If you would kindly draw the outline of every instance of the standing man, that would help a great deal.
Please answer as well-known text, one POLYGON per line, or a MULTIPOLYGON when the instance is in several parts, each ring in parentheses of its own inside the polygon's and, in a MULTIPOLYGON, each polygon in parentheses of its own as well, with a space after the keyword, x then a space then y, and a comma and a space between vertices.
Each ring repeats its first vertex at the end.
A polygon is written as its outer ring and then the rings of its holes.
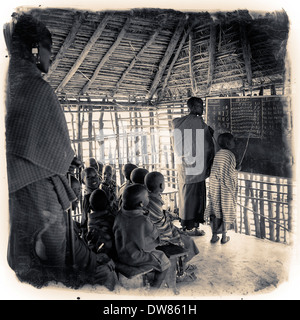
POLYGON ((187 101, 187 105, 190 112, 187 116, 173 119, 174 139, 174 143, 178 174, 179 215, 182 227, 190 236, 201 236, 205 234, 204 230, 199 230, 200 223, 204 223, 204 213, 206 205, 206 188, 205 179, 209 177, 211 167, 215 153, 213 139, 212 140, 213 129, 206 125, 202 118, 203 110, 203 102, 201 98, 192 97, 187 101))

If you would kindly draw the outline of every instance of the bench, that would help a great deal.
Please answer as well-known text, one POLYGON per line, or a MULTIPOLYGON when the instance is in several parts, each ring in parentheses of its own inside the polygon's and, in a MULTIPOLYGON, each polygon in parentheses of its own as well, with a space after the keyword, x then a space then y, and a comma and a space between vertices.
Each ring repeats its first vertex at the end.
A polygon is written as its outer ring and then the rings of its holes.
POLYGON ((121 285, 126 288, 129 289, 145 287, 147 284, 147 279, 146 274, 147 274, 152 271, 153 271, 153 266, 149 265, 146 265, 137 267, 131 266, 117 262, 114 264, 116 265, 115 269, 116 271, 121 285))
POLYGON ((157 249, 163 251, 169 259, 171 264, 166 276, 165 281, 168 287, 173 290, 173 292, 177 295, 180 293, 178 289, 176 284, 177 266, 177 262, 179 258, 186 256, 188 251, 185 249, 179 246, 171 244, 167 244, 169 245, 160 246, 155 249, 157 249))

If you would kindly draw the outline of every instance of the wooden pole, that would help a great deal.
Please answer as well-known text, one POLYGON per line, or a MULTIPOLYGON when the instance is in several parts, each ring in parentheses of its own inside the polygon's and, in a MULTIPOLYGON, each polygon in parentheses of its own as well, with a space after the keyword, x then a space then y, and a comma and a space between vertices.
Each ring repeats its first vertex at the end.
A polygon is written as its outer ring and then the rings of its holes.
POLYGON ((98 122, 99 124, 99 138, 98 142, 99 146, 99 156, 98 160, 100 160, 103 164, 105 161, 104 137, 103 134, 104 124, 103 120, 104 114, 103 110, 102 112, 101 110, 98 122))
MULTIPOLYGON (((268 216, 270 220, 269 223, 269 229, 270 239, 271 241, 275 241, 275 226, 273 222, 272 222, 274 218, 273 209, 273 203, 269 201, 268 202, 268 216)), ((272 192, 270 192, 272 187, 270 184, 267 184, 268 196, 268 200, 272 200, 272 192)))
POLYGON ((287 192, 288 210, 288 229, 291 231, 293 231, 293 227, 292 225, 293 221, 292 206, 293 195, 292 192, 292 186, 290 182, 288 180, 287 192))
POLYGON ((120 134, 118 118, 118 113, 116 112, 113 114, 115 115, 115 119, 116 135, 116 144, 117 158, 118 158, 116 163, 119 165, 117 166, 119 171, 120 185, 123 184, 124 180, 124 178, 122 172, 122 164, 121 166, 122 160, 120 158, 120 145, 119 140, 120 134))
POLYGON ((155 170, 154 169, 154 165, 156 161, 156 151, 155 140, 155 136, 156 132, 154 130, 154 115, 153 111, 149 111, 149 113, 150 125, 152 126, 150 129, 150 137, 151 155, 151 171, 155 170))
POLYGON ((193 67, 193 37, 191 32, 189 35, 189 50, 188 48, 189 56, 189 70, 191 86, 192 91, 192 95, 195 96, 197 92, 196 82, 193 67))
POLYGON ((214 70, 215 66, 216 46, 216 25, 212 22, 211 21, 210 28, 210 33, 209 52, 209 63, 208 67, 207 86, 207 95, 210 94, 213 78, 214 70))
MULTIPOLYGON (((244 215, 244 219, 245 233, 246 235, 250 235, 250 225, 248 216, 248 212, 247 208, 249 201, 250 190, 251 186, 251 182, 249 180, 245 180, 245 196, 246 196, 245 200, 244 215)), ((246 174, 245 179, 247 179, 248 175, 247 176, 246 174)))
POLYGON ((261 180, 260 187, 259 195, 260 199, 259 206, 260 204, 260 226, 261 238, 263 238, 263 240, 266 236, 265 223, 264 215, 265 201, 263 200, 264 198, 264 189, 263 176, 261 176, 261 180))
POLYGON ((249 188, 251 199, 253 210, 254 214, 253 214, 255 226, 256 237, 260 238, 261 237, 261 233, 260 226, 259 217, 256 213, 258 210, 258 205, 257 200, 254 194, 254 190, 252 188, 252 181, 249 181, 249 188))
MULTIPOLYGON (((175 154, 174 147, 174 140, 172 126, 172 116, 171 109, 168 109, 168 121, 169 125, 170 141, 170 150, 171 164, 171 168, 174 169, 175 169, 175 159, 174 152, 175 154)), ((172 171, 172 187, 174 188, 176 187, 175 180, 176 182, 175 175, 175 171, 172 171)))
POLYGON ((88 136, 90 140, 89 143, 89 157, 92 158, 93 158, 93 143, 92 139, 93 129, 93 122, 92 124, 93 116, 93 110, 91 106, 90 106, 88 110, 88 136))
POLYGON ((140 140, 139 133, 138 125, 137 112, 134 112, 135 120, 134 118, 135 128, 134 133, 135 131, 134 143, 135 157, 136 165, 139 165, 139 161, 140 149, 139 144, 140 140))
POLYGON ((77 122, 77 135, 78 141, 79 139, 78 146, 78 157, 81 161, 83 160, 82 155, 82 142, 80 142, 81 138, 82 140, 82 135, 81 118, 81 112, 80 114, 81 107, 82 106, 78 105, 77 122))
POLYGON ((277 200, 278 202, 276 204, 276 223, 277 221, 276 230, 276 242, 280 242, 280 202, 280 189, 281 191, 280 184, 280 179, 278 178, 276 178, 276 182, 277 196, 277 200))
POLYGON ((252 88, 252 74, 251 59, 252 57, 250 44, 247 35, 245 23, 244 21, 240 21, 239 28, 240 26, 240 35, 242 48, 245 66, 248 84, 250 88, 251 90, 252 88))

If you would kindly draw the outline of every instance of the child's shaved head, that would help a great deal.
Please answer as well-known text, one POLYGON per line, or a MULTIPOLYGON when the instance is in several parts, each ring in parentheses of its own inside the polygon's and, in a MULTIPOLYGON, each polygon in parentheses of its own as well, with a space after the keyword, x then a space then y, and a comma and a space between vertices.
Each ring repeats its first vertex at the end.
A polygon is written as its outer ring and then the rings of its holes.
POLYGON ((149 191, 154 193, 161 192, 164 190, 165 183, 164 182, 164 177, 160 172, 154 171, 149 173, 148 173, 145 178, 145 185, 149 191))

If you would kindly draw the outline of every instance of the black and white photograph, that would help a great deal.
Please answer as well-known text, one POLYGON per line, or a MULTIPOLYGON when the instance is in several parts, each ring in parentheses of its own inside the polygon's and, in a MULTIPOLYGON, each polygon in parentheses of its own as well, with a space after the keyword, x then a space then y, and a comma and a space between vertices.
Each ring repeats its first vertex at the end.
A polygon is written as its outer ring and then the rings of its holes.
POLYGON ((193 302, 203 300, 298 300, 300 296, 300 261, 299 216, 297 203, 298 171, 298 86, 300 27, 295 1, 194 1, 114 1, 110 3, 102 1, 15 1, 1 5, 1 82, 2 94, 0 127, 1 171, 0 300, 90 300, 107 301, 100 313, 104 315, 126 315, 132 317, 147 315, 201 315, 200 307, 193 302), (147 308, 137 304, 120 308, 117 303, 123 300, 148 302, 147 308))

